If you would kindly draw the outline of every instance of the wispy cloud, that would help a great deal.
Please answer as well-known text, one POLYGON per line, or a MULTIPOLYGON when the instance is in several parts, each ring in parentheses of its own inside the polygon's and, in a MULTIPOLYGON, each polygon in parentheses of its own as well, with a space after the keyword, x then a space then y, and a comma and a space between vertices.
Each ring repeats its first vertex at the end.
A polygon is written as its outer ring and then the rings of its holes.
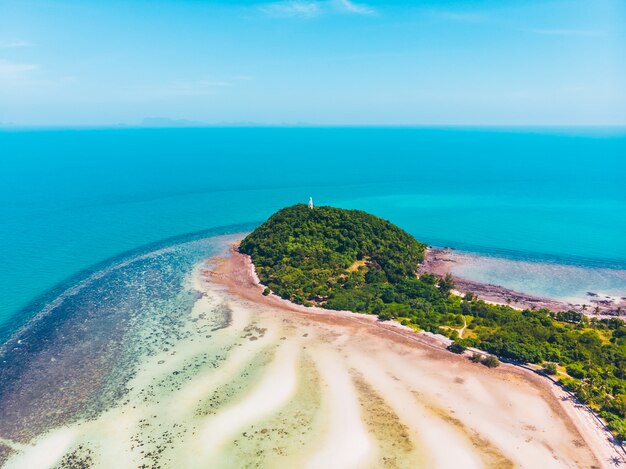
POLYGON ((14 40, 12 41, 0 41, 0 49, 8 49, 15 48, 30 47, 32 44, 26 41, 20 40, 14 40))
POLYGON ((365 4, 356 3, 349 0, 336 0, 334 3, 338 8, 350 13, 364 15, 371 15, 377 12, 375 9, 365 4))
POLYGON ((601 34, 600 31, 593 30, 579 29, 525 29, 525 31, 537 34, 545 35, 560 36, 585 36, 589 37, 594 36, 598 36, 601 34))
POLYGON ((271 16, 280 17, 305 18, 313 18, 324 14, 335 13, 346 13, 358 15, 371 15, 376 13, 376 10, 370 6, 363 3, 356 3, 350 0, 327 0, 323 1, 309 0, 284 0, 275 2, 264 4, 259 7, 262 12, 271 16))
POLYGON ((25 73, 33 71, 39 69, 38 65, 32 64, 27 64, 11 62, 3 60, 0 60, 0 78, 12 78, 17 77, 25 73))
POLYGON ((319 15, 322 9, 320 2, 299 0, 287 0, 261 5, 260 10, 265 13, 271 16, 282 17, 290 17, 311 18, 319 15))

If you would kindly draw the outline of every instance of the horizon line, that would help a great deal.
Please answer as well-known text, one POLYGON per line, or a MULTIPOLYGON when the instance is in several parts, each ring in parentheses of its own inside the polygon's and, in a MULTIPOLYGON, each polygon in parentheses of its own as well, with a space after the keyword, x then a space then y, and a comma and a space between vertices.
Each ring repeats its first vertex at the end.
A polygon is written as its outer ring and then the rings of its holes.
POLYGON ((491 123, 475 124, 444 124, 440 123, 424 124, 329 124, 307 123, 260 123, 249 122, 245 123, 193 124, 177 125, 173 123, 169 125, 117 124, 26 124, 0 123, 0 131, 9 130, 95 130, 126 129, 130 130, 143 129, 199 129, 222 128, 425 128, 457 128, 474 129, 478 128, 507 129, 523 128, 530 129, 626 129, 626 123, 612 123, 608 124, 600 123, 576 124, 495 124, 491 123))

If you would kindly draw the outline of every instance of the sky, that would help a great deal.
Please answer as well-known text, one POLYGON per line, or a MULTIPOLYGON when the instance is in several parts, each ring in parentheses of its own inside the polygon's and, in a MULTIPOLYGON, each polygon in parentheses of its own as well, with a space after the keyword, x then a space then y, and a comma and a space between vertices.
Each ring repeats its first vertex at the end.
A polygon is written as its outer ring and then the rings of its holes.
POLYGON ((27 126, 77 126, 142 125, 160 118, 222 125, 250 123, 272 125, 626 125, 626 0, 496 0, 403 1, 309 0, 249 1, 154 0, 60 1, 0 0, 0 124, 27 126))

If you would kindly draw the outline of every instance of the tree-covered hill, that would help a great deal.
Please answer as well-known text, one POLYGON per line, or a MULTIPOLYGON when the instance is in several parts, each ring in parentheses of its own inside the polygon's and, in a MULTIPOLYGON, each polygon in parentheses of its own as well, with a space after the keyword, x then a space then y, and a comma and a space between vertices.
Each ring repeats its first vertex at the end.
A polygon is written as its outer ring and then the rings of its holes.
POLYGON ((322 305, 342 291, 351 290, 369 284, 395 282, 415 276, 419 263, 423 260, 426 246, 416 241, 412 236, 387 221, 362 211, 322 207, 311 209, 306 205, 300 204, 279 211, 241 242, 240 251, 251 256, 263 284, 282 297, 300 303, 315 302, 322 305))
MULTIPOLYGON (((377 314, 380 319, 397 319, 408 326, 446 335, 454 340, 452 350, 461 351, 468 347, 476 347, 505 359, 541 365, 582 401, 598 412, 620 439, 626 440, 626 324, 619 318, 595 319, 574 311, 555 313, 545 309, 519 311, 505 305, 488 304, 469 293, 462 297, 450 294, 454 284, 451 277, 437 278, 430 274, 416 275, 418 265, 423 260, 425 247, 406 232, 384 220, 361 211, 296 205, 279 211, 241 242, 240 251, 251 256, 260 279, 266 287, 265 295, 271 291, 286 299, 309 306, 315 304, 325 308, 377 314)), ((497 365, 497 359, 485 365, 497 365)))

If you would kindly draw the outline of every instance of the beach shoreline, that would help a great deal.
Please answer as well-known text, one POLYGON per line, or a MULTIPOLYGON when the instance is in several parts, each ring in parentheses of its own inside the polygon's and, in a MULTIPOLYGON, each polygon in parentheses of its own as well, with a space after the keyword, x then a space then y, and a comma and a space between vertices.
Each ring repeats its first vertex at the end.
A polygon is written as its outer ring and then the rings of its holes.
POLYGON ((453 277, 456 285, 455 293, 462 295, 470 291, 478 298, 493 304, 508 305, 518 310, 546 308, 556 312, 574 310, 591 317, 615 317, 626 313, 626 300, 621 297, 611 297, 592 292, 588 292, 584 301, 580 298, 567 301, 526 293, 492 283, 486 283, 468 279, 455 274, 454 270, 460 266, 483 260, 482 256, 472 256, 458 252, 449 248, 429 248, 425 251, 425 259, 420 268, 419 273, 430 273, 440 277, 450 273, 453 277))
MULTIPOLYGON (((0 441, 0 462, 8 467, 74 467, 71 463, 92 461, 97 467, 156 465, 167 467, 201 465, 231 469, 252 464, 258 467, 302 467, 334 469, 442 467, 492 468, 613 467, 625 460, 598 419, 563 390, 538 373, 508 363, 493 370, 445 350, 451 341, 443 336, 416 331, 392 321, 380 322, 376 316, 298 306, 273 295, 265 296, 250 259, 233 249, 240 235, 216 240, 215 247, 195 246, 203 251, 181 270, 175 283, 187 300, 151 309, 127 337, 136 349, 132 363, 112 362, 117 372, 133 370, 118 383, 126 391, 85 418, 66 418, 46 428, 20 417, 27 433, 16 433, 5 420, 0 441)), ((66 392, 60 391, 37 407, 12 395, 5 396, 5 408, 22 409, 26 415, 53 414, 65 404, 66 392)), ((84 346, 61 352, 58 348, 40 356, 45 363, 73 363, 79 358, 92 366, 98 358, 85 353, 84 346)), ((20 384, 27 392, 45 392, 26 375, 20 384)), ((74 383, 90 378, 77 371, 74 383)), ((172 257, 160 266, 169 273, 172 257)), ((152 264, 138 264, 130 273, 152 264)), ((71 324, 64 335, 73 336, 71 324)), ((109 318, 117 324, 119 316, 109 318)))
MULTIPOLYGON (((347 328, 360 335, 364 331, 382 341, 419 350, 439 363, 468 369, 470 373, 495 375, 504 380, 522 380, 533 387, 554 413, 562 420, 570 433, 578 436, 571 441, 585 441, 584 445, 594 454, 601 467, 609 467, 617 463, 626 463, 623 450, 614 442, 610 433, 590 410, 576 401, 571 395, 548 379, 530 370, 511 364, 503 364, 498 369, 490 370, 470 363, 467 357, 451 354, 446 348, 450 342, 446 337, 422 332, 418 333, 393 321, 381 322, 374 316, 342 311, 331 311, 314 307, 309 308, 291 303, 272 294, 267 296, 262 295, 263 287, 260 283, 249 257, 239 253, 233 243, 228 257, 212 260, 212 268, 203 270, 202 274, 208 279, 225 287, 229 293, 244 300, 274 308, 291 315, 296 314, 306 319, 340 328, 347 328)), ((431 272, 440 274, 441 271, 436 271, 429 266, 431 272)))

